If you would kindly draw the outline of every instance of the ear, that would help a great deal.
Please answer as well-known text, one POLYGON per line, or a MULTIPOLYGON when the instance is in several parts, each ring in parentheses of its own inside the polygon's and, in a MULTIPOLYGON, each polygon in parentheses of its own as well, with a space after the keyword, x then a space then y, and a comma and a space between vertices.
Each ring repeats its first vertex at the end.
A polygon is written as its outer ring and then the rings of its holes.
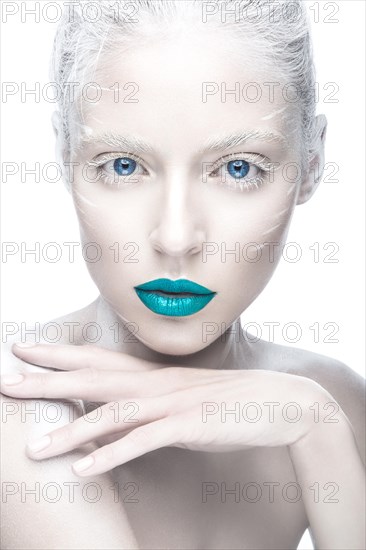
POLYGON ((68 172, 65 168, 65 163, 67 159, 67 155, 64 141, 63 134, 61 118, 59 111, 54 111, 52 115, 51 120, 56 140, 55 147, 55 153, 56 161, 60 168, 62 173, 62 178, 65 185, 68 191, 70 192, 70 186, 69 181, 68 172))
POLYGON ((314 134, 311 147, 312 155, 310 159, 309 165, 301 184, 297 202, 297 204, 302 204, 308 201, 315 191, 316 190, 323 175, 325 159, 324 154, 324 150, 327 126, 327 120, 324 114, 319 114, 315 120, 314 134))

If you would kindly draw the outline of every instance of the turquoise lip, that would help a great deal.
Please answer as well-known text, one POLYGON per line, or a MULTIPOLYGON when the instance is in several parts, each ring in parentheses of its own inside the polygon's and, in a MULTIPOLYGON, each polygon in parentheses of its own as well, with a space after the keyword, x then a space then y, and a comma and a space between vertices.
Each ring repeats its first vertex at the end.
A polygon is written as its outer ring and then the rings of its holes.
POLYGON ((145 306, 155 313, 167 316, 186 316, 194 314, 204 308, 212 299, 217 293, 187 279, 181 279, 174 281, 167 279, 157 279, 134 287, 138 296, 145 306))

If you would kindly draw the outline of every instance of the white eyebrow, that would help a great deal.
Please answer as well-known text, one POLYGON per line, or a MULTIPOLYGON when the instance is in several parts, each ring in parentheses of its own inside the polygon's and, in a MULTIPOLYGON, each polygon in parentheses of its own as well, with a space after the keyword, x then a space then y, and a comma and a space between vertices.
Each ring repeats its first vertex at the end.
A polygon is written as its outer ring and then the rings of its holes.
MULTIPOLYGON (((269 131, 251 130, 235 134, 231 134, 226 136, 210 138, 204 144, 197 152, 201 154, 210 151, 223 151, 232 147, 240 145, 249 140, 254 140, 268 142, 274 142, 279 143, 283 146, 288 146, 288 141, 282 136, 269 131)), ((82 148, 83 144, 103 143, 109 146, 132 152, 143 153, 153 153, 154 149, 149 143, 138 137, 127 135, 124 136, 108 132, 98 134, 84 135, 80 140, 79 144, 82 148)))
POLYGON ((228 148, 240 145, 249 140, 254 140, 266 142, 274 142, 279 143, 283 146, 287 146, 288 144, 287 140, 282 136, 269 131, 249 130, 250 131, 233 134, 227 136, 214 138, 207 141, 202 149, 199 150, 200 153, 211 150, 215 151, 228 149, 228 148))
POLYGON ((116 134, 110 132, 106 132, 101 134, 95 134, 84 136, 80 139, 80 147, 84 144, 97 143, 103 143, 109 146, 140 153, 151 153, 154 151, 153 147, 146 142, 142 139, 137 137, 128 135, 124 136, 116 134))

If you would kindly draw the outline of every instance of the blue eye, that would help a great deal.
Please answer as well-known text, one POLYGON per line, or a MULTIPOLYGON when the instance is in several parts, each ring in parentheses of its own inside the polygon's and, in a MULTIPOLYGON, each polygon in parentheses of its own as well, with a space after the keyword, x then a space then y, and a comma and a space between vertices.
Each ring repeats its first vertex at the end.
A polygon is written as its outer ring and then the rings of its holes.
POLYGON ((230 175, 235 178, 237 179, 245 177, 248 173, 250 169, 250 165, 247 161, 243 160, 235 160, 227 163, 227 169, 230 175))
POLYGON ((118 175, 121 176, 127 176, 131 175, 135 171, 137 164, 132 158, 126 157, 122 157, 124 158, 119 158, 115 159, 113 164, 113 168, 118 175))

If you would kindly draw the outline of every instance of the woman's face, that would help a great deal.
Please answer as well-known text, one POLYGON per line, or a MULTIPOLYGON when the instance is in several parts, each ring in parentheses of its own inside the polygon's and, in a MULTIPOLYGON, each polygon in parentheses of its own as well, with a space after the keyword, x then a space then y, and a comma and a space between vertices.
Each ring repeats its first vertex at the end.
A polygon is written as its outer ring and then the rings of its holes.
MULTIPOLYGON (((286 100, 282 85, 269 85, 278 81, 275 74, 261 76, 243 43, 242 63, 235 60, 224 41, 208 31, 204 35, 176 36, 165 42, 139 46, 119 56, 111 68, 93 79, 103 90, 98 102, 82 101, 82 133, 72 136, 77 142, 72 160, 78 163, 74 173, 72 192, 79 220, 83 244, 92 242, 98 245, 100 259, 87 262, 89 271, 101 294, 122 321, 134 324, 136 337, 150 348, 163 354, 184 355, 200 351, 225 332, 262 290, 270 279, 281 253, 300 184, 293 163, 300 163, 299 106, 286 100), (159 278, 191 280, 216 293, 206 306, 195 313, 183 316, 170 316, 154 312, 141 301, 134 287, 159 278), (224 137, 257 133, 229 149, 216 143, 224 137), (116 142, 117 136, 139 139, 149 146, 143 148, 116 142), (105 140, 103 134, 113 134, 114 141, 105 140), (278 168, 267 172, 272 162, 278 168), (89 162, 99 163, 99 167, 90 167, 89 162), (233 94, 236 85, 239 98, 233 94)), ((83 250, 90 259, 95 257, 97 249, 92 246, 83 250)))

